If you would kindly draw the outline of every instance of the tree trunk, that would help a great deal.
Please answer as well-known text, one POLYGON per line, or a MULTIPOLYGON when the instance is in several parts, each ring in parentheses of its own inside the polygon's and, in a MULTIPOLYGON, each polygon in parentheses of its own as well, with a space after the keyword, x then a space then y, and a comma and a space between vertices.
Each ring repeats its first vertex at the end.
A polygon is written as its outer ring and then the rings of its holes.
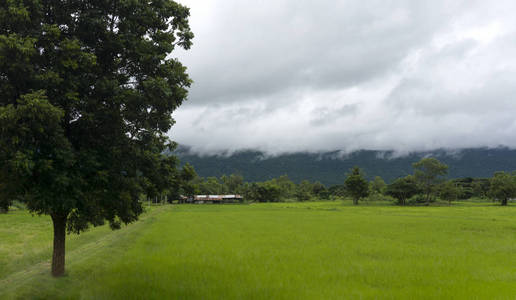
POLYGON ((53 223, 54 231, 53 251, 52 262, 51 270, 52 276, 57 277, 64 275, 65 267, 65 251, 66 229, 66 216, 56 215, 51 215, 53 223))
POLYGON ((358 199, 357 198, 353 198, 353 203, 354 205, 358 205, 358 199))
POLYGON ((508 202, 508 199, 507 198, 503 198, 501 204, 503 206, 507 206, 508 202))

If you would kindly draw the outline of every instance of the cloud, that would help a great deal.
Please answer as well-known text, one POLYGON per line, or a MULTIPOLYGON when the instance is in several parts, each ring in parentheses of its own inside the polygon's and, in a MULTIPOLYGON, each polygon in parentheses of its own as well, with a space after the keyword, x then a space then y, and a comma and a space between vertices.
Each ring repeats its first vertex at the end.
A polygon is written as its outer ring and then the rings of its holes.
POLYGON ((515 147, 516 79, 516 22, 512 16, 516 3, 499 1, 492 5, 484 1, 344 1, 305 1, 283 0, 271 2, 226 0, 196 1, 180 1, 191 8, 191 24, 196 37, 191 51, 178 53, 179 59, 187 65, 194 81, 188 102, 174 114, 177 122, 170 134, 173 139, 200 152, 214 152, 255 149, 271 153, 306 151, 313 152, 338 150, 349 151, 364 149, 405 152, 433 150, 437 148, 494 147, 501 145, 515 147))

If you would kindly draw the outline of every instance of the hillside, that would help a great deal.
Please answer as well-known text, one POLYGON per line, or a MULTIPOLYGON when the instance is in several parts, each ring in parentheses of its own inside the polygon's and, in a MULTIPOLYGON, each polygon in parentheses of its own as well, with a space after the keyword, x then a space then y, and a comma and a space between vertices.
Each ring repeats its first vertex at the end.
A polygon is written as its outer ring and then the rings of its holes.
POLYGON ((516 150, 504 148, 488 149, 483 148, 469 149, 464 149, 452 153, 441 150, 431 152, 415 153, 400 157, 392 157, 392 153, 366 150, 356 152, 343 156, 336 152, 329 152, 320 154, 302 153, 297 153, 268 157, 257 151, 242 151, 229 156, 219 155, 201 155, 194 154, 186 147, 180 147, 175 153, 180 159, 182 163, 188 162, 194 166, 198 174, 203 177, 214 176, 218 177, 224 174, 239 173, 248 181, 261 181, 287 174, 290 178, 296 182, 306 179, 313 181, 319 181, 327 185, 341 184, 344 180, 347 172, 351 167, 356 165, 364 169, 370 179, 377 175, 389 182, 398 177, 412 173, 412 163, 425 156, 434 156, 449 166, 449 178, 468 177, 491 177, 495 171, 511 171, 516 170, 516 150))

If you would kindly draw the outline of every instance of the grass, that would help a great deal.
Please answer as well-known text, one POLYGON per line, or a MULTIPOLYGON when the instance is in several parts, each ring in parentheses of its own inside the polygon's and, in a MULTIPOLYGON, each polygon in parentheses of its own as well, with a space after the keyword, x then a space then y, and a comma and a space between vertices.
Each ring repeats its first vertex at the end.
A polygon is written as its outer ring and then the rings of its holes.
POLYGON ((179 205, 159 207, 144 215, 141 221, 114 232, 105 227, 96 228, 79 236, 69 236, 67 247, 67 276, 57 279, 51 278, 48 272, 51 241, 49 217, 32 217, 24 211, 0 216, 0 298, 127 299, 332 299, 340 298, 435 299, 515 299, 516 290, 516 206, 501 207, 488 203, 462 203, 447 207, 400 207, 380 205, 376 203, 354 207, 345 202, 311 202, 238 205, 179 205))

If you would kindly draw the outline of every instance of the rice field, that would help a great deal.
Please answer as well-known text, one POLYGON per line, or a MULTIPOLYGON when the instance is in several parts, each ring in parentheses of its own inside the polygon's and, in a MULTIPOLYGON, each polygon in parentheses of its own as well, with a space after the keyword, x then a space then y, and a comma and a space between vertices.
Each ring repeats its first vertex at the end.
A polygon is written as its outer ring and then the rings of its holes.
POLYGON ((114 232, 106 226, 92 229, 80 235, 69 235, 67 242, 67 276, 56 279, 49 275, 52 238, 50 217, 33 216, 22 210, 0 216, 0 299, 298 299, 516 299, 516 206, 502 207, 487 203, 457 203, 451 206, 423 207, 399 207, 383 204, 351 206, 349 201, 339 202, 277 203, 242 205, 169 205, 154 207, 142 216, 141 220, 114 232))

